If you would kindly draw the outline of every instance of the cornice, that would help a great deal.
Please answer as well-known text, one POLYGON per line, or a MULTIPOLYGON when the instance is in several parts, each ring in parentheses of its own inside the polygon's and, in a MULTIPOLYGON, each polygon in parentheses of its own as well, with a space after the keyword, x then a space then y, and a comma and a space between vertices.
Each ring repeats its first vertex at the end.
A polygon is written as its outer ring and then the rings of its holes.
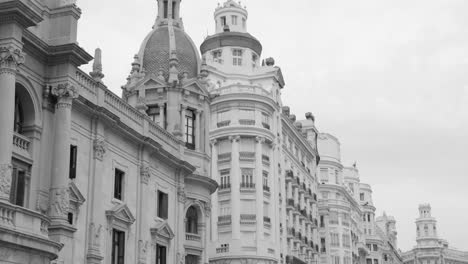
POLYGON ((31 27, 36 25, 43 20, 40 14, 35 11, 21 1, 13 0, 9 1, 0 3, 0 24, 4 24, 9 22, 13 22, 17 23, 25 28, 31 27))
POLYGON ((76 43, 72 43, 55 46, 50 46, 44 41, 30 31, 29 30, 25 30, 23 35, 24 49, 29 55, 34 57, 38 59, 47 65, 52 66, 61 64, 70 63, 78 67, 84 64, 86 64, 94 58, 76 43))
POLYGON ((218 187, 218 183, 214 180, 210 178, 203 176, 194 174, 190 174, 185 177, 185 180, 202 183, 204 185, 208 187, 210 191, 210 194, 213 194, 216 190, 218 187))
MULTIPOLYGON (((281 114, 281 120, 283 124, 296 136, 308 152, 315 154, 317 164, 315 165, 318 165, 320 161, 320 156, 317 149, 312 148, 312 147, 308 141, 296 128, 289 119, 290 118, 286 117, 282 112, 281 114)), ((284 128, 285 126, 283 126, 283 130, 284 128)))
POLYGON ((278 105, 270 98, 262 95, 254 94, 230 93, 232 94, 227 94, 218 96, 214 98, 211 102, 211 105, 214 106, 218 104, 224 103, 228 101, 236 101, 236 100, 244 102, 247 101, 252 101, 262 103, 269 105, 272 109, 273 110, 279 110, 279 105, 278 105))
POLYGON ((220 128, 210 131, 210 140, 222 138, 225 138, 233 135, 250 136, 254 137, 259 136, 265 137, 267 139, 271 142, 273 142, 275 138, 274 134, 269 130, 263 128, 250 126, 227 126, 229 127, 224 127, 220 128))

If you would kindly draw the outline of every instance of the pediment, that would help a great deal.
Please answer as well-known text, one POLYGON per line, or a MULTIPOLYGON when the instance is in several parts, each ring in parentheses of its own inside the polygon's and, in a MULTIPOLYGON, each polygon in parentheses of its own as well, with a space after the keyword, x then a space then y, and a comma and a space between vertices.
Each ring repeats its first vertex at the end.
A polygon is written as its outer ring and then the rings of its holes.
POLYGON ((166 85, 165 81, 161 80, 157 78, 150 77, 150 78, 143 81, 142 85, 146 87, 156 88, 165 87, 166 85))
POLYGON ((207 94, 209 94, 207 90, 198 80, 194 78, 194 79, 188 81, 184 83, 183 82, 182 88, 191 92, 202 95, 206 97, 209 95, 207 94))
POLYGON ((69 184, 69 198, 71 203, 75 203, 77 206, 81 206, 86 200, 76 185, 72 180, 69 184))
POLYGON ((151 232, 153 236, 159 237, 167 240, 171 240, 175 237, 174 233, 167 222, 168 221, 164 221, 156 224, 157 225, 153 228, 151 228, 151 232))
POLYGON ((106 211, 106 215, 109 220, 121 222, 127 224, 125 225, 130 225, 134 223, 136 219, 135 218, 126 204, 118 204, 111 209, 106 211))

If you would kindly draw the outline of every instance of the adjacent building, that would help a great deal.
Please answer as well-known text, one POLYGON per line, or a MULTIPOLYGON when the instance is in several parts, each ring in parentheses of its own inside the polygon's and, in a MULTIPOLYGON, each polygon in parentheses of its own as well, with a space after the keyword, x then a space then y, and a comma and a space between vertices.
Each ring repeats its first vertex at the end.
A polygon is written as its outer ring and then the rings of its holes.
POLYGON ((375 207, 373 203, 371 186, 360 181, 359 171, 355 165, 348 167, 343 166, 341 162, 341 146, 339 140, 331 134, 321 133, 318 138, 318 146, 321 159, 318 167, 319 181, 319 208, 320 226, 319 230, 320 248, 320 257, 319 262, 325 264, 347 264, 364 263, 368 264, 391 263, 401 263, 401 258, 396 243, 396 234, 395 219, 385 216, 375 219, 375 207))
POLYGON ((466 252, 455 249, 449 247, 449 243, 438 236, 437 222, 436 218, 432 216, 430 204, 421 204, 419 207, 419 216, 416 220, 416 246, 410 251, 403 253, 403 264, 463 264, 468 263, 468 252, 466 252))

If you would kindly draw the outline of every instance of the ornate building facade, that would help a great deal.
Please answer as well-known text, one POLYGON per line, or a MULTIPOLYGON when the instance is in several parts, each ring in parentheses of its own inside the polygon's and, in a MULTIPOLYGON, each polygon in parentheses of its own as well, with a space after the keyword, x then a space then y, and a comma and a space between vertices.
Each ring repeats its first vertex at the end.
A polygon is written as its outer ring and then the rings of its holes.
POLYGON ((403 264, 463 264, 468 263, 468 252, 457 250, 449 247, 449 242, 438 237, 437 220, 432 216, 431 207, 429 204, 423 204, 419 206, 419 216, 416 220, 416 246, 410 251, 403 253, 403 264))
POLYGON ((127 84, 123 88, 123 99, 112 93, 102 82, 103 76, 99 49, 95 52, 93 72, 86 74, 77 67, 90 61, 94 58, 77 45, 77 22, 82 11, 72 3, 57 0, 37 1, 1 0, 0 6, 0 85, 2 89, 0 120, 3 124, 0 130, 0 263, 78 263, 208 263, 207 250, 210 236, 211 195, 218 185, 210 176, 210 150, 208 133, 210 98, 204 87, 197 49, 185 33, 179 15, 180 1, 159 1, 159 15, 153 30, 144 41, 140 52, 135 58, 127 84))
POLYGON ((395 219, 385 216, 375 219, 375 207, 373 203, 371 186, 360 181, 359 171, 355 165, 351 167, 344 167, 341 162, 341 148, 339 140, 331 134, 321 133, 318 141, 321 160, 318 167, 319 185, 320 243, 320 263, 342 264, 353 264, 357 263, 376 264, 402 263, 400 253, 397 248, 395 219))

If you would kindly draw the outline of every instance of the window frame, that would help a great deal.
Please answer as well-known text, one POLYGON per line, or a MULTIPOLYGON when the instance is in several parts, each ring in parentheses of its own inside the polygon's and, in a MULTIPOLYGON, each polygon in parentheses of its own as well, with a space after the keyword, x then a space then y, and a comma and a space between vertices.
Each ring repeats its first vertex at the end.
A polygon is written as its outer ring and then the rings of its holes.
POLYGON ((156 244, 156 264, 167 264, 167 247, 168 246, 157 243, 159 244, 156 244), (164 252, 163 254, 159 254, 162 252, 164 252), (164 251, 159 251, 162 250, 164 251))
POLYGON ((233 66, 243 66, 243 60, 244 50, 236 48, 232 50, 233 66))
POLYGON ((186 148, 194 150, 196 146, 195 141, 196 141, 195 136, 196 138, 196 129, 197 129, 195 125, 196 119, 196 115, 195 110, 191 109, 186 109, 185 112, 185 138, 186 148), (190 140, 191 142, 188 141, 190 140))
POLYGON ((167 220, 168 218, 169 197, 168 193, 158 190, 157 193, 157 217, 161 219, 167 220))
POLYGON ((111 264, 124 264, 125 262, 125 248, 126 232, 122 230, 114 228, 112 229, 111 256, 111 264), (117 250, 116 248, 117 245, 117 250))
POLYGON ((78 150, 78 146, 76 145, 71 144, 70 147, 70 152, 69 175, 69 179, 76 179, 77 162, 78 150))
POLYGON ((124 187, 125 175, 126 175, 125 171, 122 170, 118 168, 114 168, 114 187, 113 198, 120 201, 124 201, 124 187))

